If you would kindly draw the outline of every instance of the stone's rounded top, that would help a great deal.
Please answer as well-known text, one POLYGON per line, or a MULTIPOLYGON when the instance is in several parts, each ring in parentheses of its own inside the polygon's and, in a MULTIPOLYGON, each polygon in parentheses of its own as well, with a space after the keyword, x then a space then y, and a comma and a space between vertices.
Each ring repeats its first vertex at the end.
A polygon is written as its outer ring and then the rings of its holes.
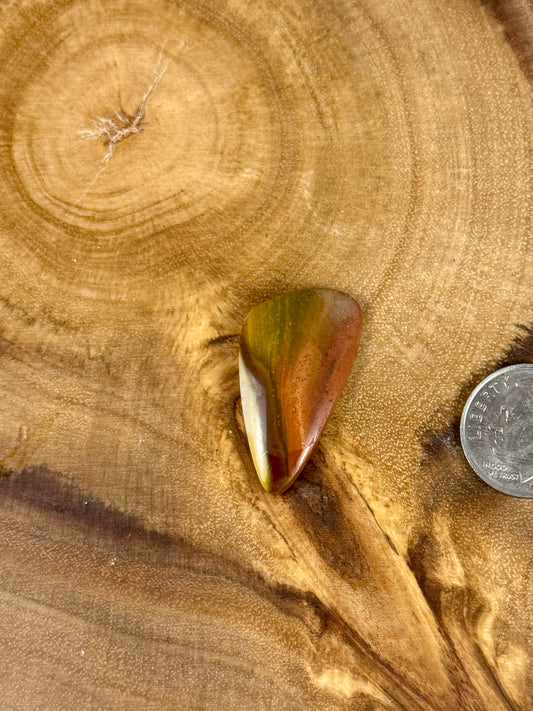
POLYGON ((340 315, 343 305, 347 312, 352 311, 355 317, 362 318, 360 306, 354 298, 344 292, 329 288, 323 287, 316 288, 304 288, 276 296, 262 302, 250 310, 244 322, 243 331, 249 320, 256 318, 259 313, 275 308, 292 310, 308 308, 314 303, 317 304, 321 301, 325 304, 331 305, 335 304, 335 309, 330 312, 332 316, 334 312, 340 315))
POLYGON ((250 310, 243 326, 239 362, 241 394, 245 425, 252 458, 260 480, 266 490, 281 493, 292 484, 300 473, 312 452, 328 417, 344 385, 357 351, 362 325, 361 310, 356 301, 345 293, 325 288, 299 290, 267 300, 250 310))

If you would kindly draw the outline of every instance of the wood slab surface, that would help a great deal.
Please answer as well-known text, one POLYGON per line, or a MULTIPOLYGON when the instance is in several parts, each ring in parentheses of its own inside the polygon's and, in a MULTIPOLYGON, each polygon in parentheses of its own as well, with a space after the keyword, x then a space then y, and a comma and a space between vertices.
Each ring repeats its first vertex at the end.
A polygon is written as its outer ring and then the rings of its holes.
POLYGON ((533 501, 506 496, 485 485, 468 466, 460 445, 457 422, 471 389, 498 366, 533 361, 532 162, 533 5, 526 0, 0 0, 0 503, 0 708, 9 710, 136 709, 427 711, 530 711, 533 707, 533 501), (363 333, 354 368, 313 456, 294 486, 279 496, 264 491, 255 473, 244 433, 238 374, 239 334, 248 311, 265 299, 308 286, 338 289, 356 298, 363 312, 363 333))

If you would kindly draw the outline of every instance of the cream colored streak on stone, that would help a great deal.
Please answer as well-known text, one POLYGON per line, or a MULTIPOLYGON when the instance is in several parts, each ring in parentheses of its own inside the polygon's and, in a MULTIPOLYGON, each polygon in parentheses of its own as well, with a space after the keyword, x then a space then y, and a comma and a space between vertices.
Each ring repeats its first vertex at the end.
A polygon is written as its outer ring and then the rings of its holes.
POLYGON ((267 451, 266 431, 264 425, 266 421, 266 401, 260 385, 246 367, 240 353, 239 355, 239 372, 242 406, 245 425, 250 449, 256 470, 263 484, 267 486, 271 477, 268 464, 267 451))

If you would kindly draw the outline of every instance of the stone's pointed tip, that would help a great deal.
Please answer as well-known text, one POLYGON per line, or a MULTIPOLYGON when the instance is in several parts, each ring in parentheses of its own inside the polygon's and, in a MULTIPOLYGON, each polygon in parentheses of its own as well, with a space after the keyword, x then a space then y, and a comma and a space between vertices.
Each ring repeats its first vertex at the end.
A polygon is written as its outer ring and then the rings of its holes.
POLYGON ((271 493, 281 493, 291 486, 300 473, 312 452, 328 417, 344 385, 357 351, 362 325, 361 311, 357 303, 347 294, 329 289, 304 289, 266 301, 251 310, 243 326, 239 359, 241 398, 246 431, 251 454, 259 478, 264 488, 271 493))

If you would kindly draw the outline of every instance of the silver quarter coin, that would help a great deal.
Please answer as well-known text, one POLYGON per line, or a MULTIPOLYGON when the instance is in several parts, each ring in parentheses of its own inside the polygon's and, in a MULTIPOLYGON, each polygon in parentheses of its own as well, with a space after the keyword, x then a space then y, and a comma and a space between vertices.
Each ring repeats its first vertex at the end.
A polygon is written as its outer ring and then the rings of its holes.
POLYGON ((461 417, 460 433, 462 446, 467 459, 474 470, 485 482, 501 492, 520 497, 533 497, 533 364, 518 364, 501 369, 491 374, 474 389, 467 401, 461 417))

